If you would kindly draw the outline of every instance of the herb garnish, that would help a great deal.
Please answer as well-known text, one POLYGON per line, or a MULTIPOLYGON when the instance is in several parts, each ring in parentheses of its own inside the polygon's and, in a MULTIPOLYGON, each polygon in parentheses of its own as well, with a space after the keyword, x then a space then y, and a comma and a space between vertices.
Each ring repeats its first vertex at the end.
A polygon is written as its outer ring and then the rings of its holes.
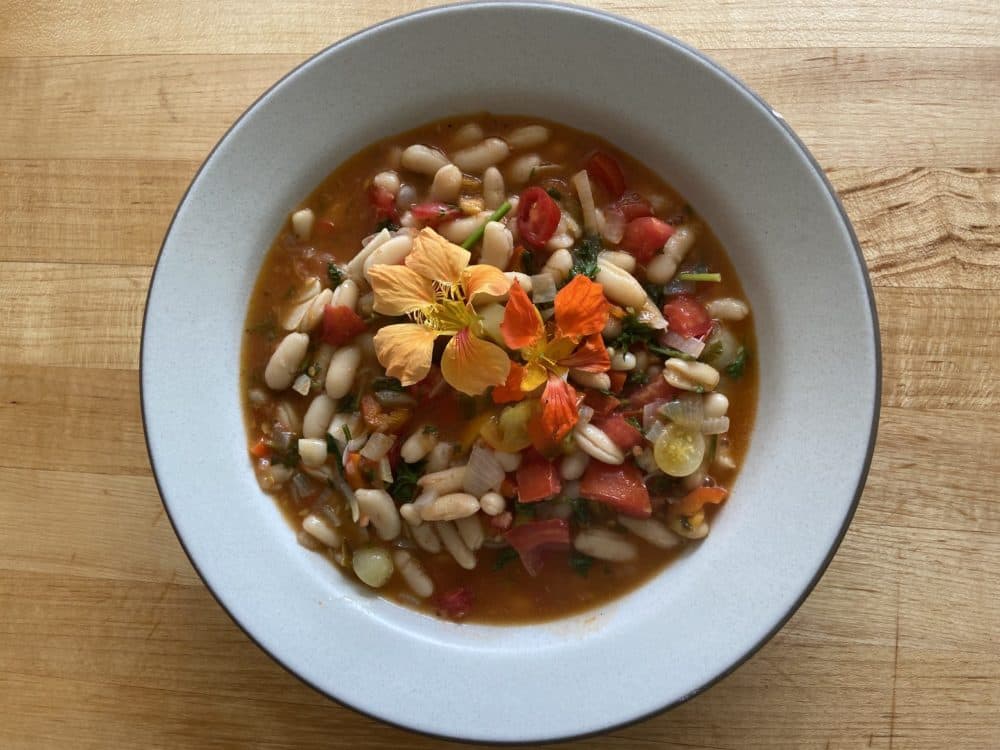
POLYGON ((569 280, 578 275, 582 275, 594 280, 598 272, 597 258, 603 247, 600 238, 591 234, 575 247, 572 251, 573 265, 569 275, 569 280))
POLYGON ((555 200, 561 200, 562 196, 561 192, 554 188, 550 188, 546 189, 546 193, 555 200))
POLYGON ((330 262, 332 263, 328 263, 327 274, 332 288, 335 288, 344 281, 344 273, 337 264, 330 262))
POLYGON ((586 499, 577 497, 570 500, 570 504, 572 509, 572 515, 577 524, 582 526, 590 524, 591 518, 591 514, 589 505, 586 499))
POLYGON ((721 282, 722 278, 720 273, 706 273, 683 272, 677 275, 677 280, 688 282, 721 282))
POLYGON ((404 462, 400 462, 395 479, 386 490, 398 504, 411 502, 418 493, 418 480, 423 474, 424 462, 418 462, 414 464, 408 464, 404 462))
POLYGON ((518 558, 518 553, 513 547, 504 547, 498 551, 493 568, 494 571, 499 571, 510 562, 518 558))
POLYGON ((372 385, 372 391, 383 391, 404 392, 404 388, 399 380, 396 378, 385 376, 379 376, 374 378, 372 385))
POLYGON ((654 338, 657 331, 641 323, 635 314, 628 314, 622 320, 622 332, 612 345, 616 351, 627 351, 636 343, 649 344, 654 338))
POLYGON ((717 339, 706 346, 701 355, 700 360, 707 363, 711 363, 721 355, 723 347, 723 342, 719 339, 717 339))
POLYGON ((725 369, 726 374, 733 379, 738 379, 743 376, 749 357, 749 352, 744 346, 740 346, 737 351, 735 359, 725 369))
POLYGON ((574 551, 570 556, 569 563, 574 572, 583 577, 587 577, 590 569, 594 562, 594 558, 579 552, 574 551))
POLYGON ((358 406, 358 397, 356 393, 350 393, 345 396, 339 401, 337 409, 338 413, 348 413, 356 411, 358 406))
POLYGON ((376 232, 379 232, 383 230, 387 230, 391 232, 394 232, 400 229, 400 225, 396 223, 389 218, 387 218, 380 221, 376 224, 376 232))
POLYGON ((667 358, 676 358, 688 361, 694 361, 696 358, 679 350, 669 347, 652 344, 648 344, 646 348, 653 352, 667 358))

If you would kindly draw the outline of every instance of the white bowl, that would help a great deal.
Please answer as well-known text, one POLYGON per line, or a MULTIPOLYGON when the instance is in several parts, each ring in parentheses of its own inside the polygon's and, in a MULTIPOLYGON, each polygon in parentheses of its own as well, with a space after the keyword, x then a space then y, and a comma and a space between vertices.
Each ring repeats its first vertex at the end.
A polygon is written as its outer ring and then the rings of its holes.
POLYGON ((655 30, 594 11, 557 5, 484 3, 428 10, 386 22, 331 46, 288 75, 250 108, 210 154, 178 209, 159 256, 148 299, 141 356, 143 412, 150 455, 166 509, 191 560, 216 598, 242 628, 282 665, 332 698, 387 722, 446 737, 500 742, 537 741, 583 735, 631 722, 684 701, 739 665, 776 632, 807 596, 838 546, 856 507, 870 461, 879 406, 880 356, 873 300, 857 241, 823 173, 781 119, 745 86, 704 56, 655 30), (240 345, 247 300, 264 254, 291 208, 341 161, 374 140, 442 116, 484 110, 542 115, 605 136, 671 181, 713 227, 733 259, 754 310, 760 372, 759 412, 746 460, 733 492, 707 540, 636 592, 597 610, 549 624, 501 628, 439 621, 358 591, 323 559, 302 549, 272 501, 259 490, 248 460, 239 394, 240 345))

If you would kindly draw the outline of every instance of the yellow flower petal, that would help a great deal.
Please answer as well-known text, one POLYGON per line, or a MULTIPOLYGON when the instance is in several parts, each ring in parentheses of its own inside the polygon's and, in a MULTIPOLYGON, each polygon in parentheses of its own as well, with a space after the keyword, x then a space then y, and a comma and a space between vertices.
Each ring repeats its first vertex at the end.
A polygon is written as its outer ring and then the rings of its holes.
POLYGON ((441 361, 441 369, 444 380, 457 390, 468 395, 477 395, 482 393, 489 387, 506 382, 511 363, 507 355, 500 347, 476 337, 466 328, 457 333, 449 342, 444 351, 441 361))
POLYGON ((525 370, 521 383, 521 389, 526 392, 534 390, 546 382, 548 378, 548 373, 545 367, 535 362, 531 362, 525 366, 525 370))
POLYGON ((475 297, 480 294, 486 294, 499 297, 505 294, 510 290, 511 282, 498 268, 487 265, 473 265, 465 269, 462 273, 462 284, 466 299, 470 302, 474 301, 475 297))
POLYGON ((443 283, 454 284, 459 282, 463 270, 468 266, 471 256, 470 252, 450 242, 430 227, 424 227, 413 241, 413 249, 405 261, 405 265, 427 279, 443 283))
POLYGON ((439 333, 418 324, 406 323, 385 326, 375 334, 374 345, 377 357, 389 376, 397 378, 404 386, 411 385, 423 379, 430 370, 433 354, 434 342, 439 333))
POLYGON ((404 315, 423 308, 435 302, 435 295, 432 283, 411 269, 400 265, 376 264, 369 269, 368 275, 374 294, 374 310, 380 314, 392 316, 404 315))

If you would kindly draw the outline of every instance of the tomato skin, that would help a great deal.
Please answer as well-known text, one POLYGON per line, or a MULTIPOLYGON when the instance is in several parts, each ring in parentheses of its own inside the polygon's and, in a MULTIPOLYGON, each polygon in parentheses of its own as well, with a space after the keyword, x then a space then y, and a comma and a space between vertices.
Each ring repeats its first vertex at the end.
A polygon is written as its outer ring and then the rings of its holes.
POLYGON ((587 389, 585 393, 584 402, 586 405, 594 409, 595 415, 607 415, 614 411, 622 402, 617 398, 592 389, 587 389))
POLYGON ((436 227, 442 222, 451 220, 459 217, 463 214, 457 207, 439 202, 431 202, 413 205, 410 210, 413 217, 424 225, 431 227, 436 227))
POLYGON ((708 334, 714 325, 711 317, 702 303, 689 294, 678 294, 671 298, 663 307, 662 312, 668 323, 667 329, 687 338, 699 338, 708 334))
POLYGON ((627 452, 633 448, 642 445, 644 441, 642 433, 626 420, 622 414, 611 414, 610 416, 594 419, 593 423, 607 435, 618 447, 627 452))
POLYGON ((623 389, 627 381, 628 373, 621 371, 612 371, 608 373, 611 383, 610 390, 616 393, 620 393, 623 389))
POLYGON ((541 187, 533 186, 523 191, 520 196, 518 210, 518 227, 521 239, 528 245, 535 248, 542 248, 555 232, 561 218, 561 211, 557 203, 541 187))
POLYGON ((621 213, 627 224, 635 219, 645 217, 652 217, 654 214, 651 204, 644 198, 638 194, 633 192, 629 192, 621 196, 611 207, 621 213))
POLYGON ((525 455, 516 473, 517 490, 519 502, 526 503, 537 502, 552 497, 561 491, 561 480, 555 463, 548 460, 534 450, 525 455))
POLYGON ((353 309, 345 305, 327 305, 324 309, 322 331, 320 337, 322 341, 333 346, 340 346, 348 342, 361 333, 365 331, 367 327, 362 318, 355 313, 353 309))
POLYGON ((647 518, 651 516, 652 510, 650 498, 639 468, 631 463, 615 466, 591 460, 580 482, 580 497, 603 503, 630 517, 647 518))
POLYGON ((646 264, 662 249, 666 242, 675 231, 672 226, 662 220, 649 216, 634 219, 626 225, 623 237, 619 245, 621 249, 634 255, 639 263, 646 264))
POLYGON ((548 519, 541 521, 535 521, 515 526, 504 534, 504 538, 518 553, 528 573, 533 576, 537 575, 542 563, 542 551, 554 547, 570 547, 570 536, 569 527, 566 521, 562 519, 548 519))
POLYGON ((439 608, 444 615, 451 619, 458 620, 463 618, 468 615, 472 608, 474 600, 473 594, 470 589, 464 587, 460 587, 437 595, 436 602, 439 608))
POLYGON ((620 165, 615 158, 603 151, 596 151, 588 159, 585 165, 588 176, 597 181, 604 189, 612 200, 618 199, 624 193, 626 185, 624 174, 620 165))
POLYGON ((633 409, 638 408, 640 412, 642 407, 649 403, 660 400, 670 400, 676 393, 676 389, 667 382, 661 375, 657 375, 648 385, 641 386, 637 389, 629 396, 628 401, 629 407, 633 409))
POLYGON ((395 197, 389 192, 383 188, 373 185, 369 190, 369 200, 375 211, 375 215, 376 221, 387 219, 397 221, 399 217, 395 202, 395 197))

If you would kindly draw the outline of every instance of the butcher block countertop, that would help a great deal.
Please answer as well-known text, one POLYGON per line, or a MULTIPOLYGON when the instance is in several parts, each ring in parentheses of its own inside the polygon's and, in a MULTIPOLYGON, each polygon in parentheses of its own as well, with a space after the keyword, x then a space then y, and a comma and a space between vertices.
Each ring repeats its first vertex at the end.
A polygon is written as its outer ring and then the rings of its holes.
MULTIPOLYGON (((287 2, 71 0, 59 2, 0 1, 0 748, 430 748, 450 745, 386 726, 327 700, 278 666, 232 622, 194 573, 164 513, 149 466, 140 415, 138 366, 142 315, 153 264, 173 211, 204 157, 239 114, 288 69, 343 36, 425 2, 287 2)), ((671 712, 570 746, 582 748, 1000 748, 1000 195, 1000 7, 995 0, 768 0, 681 2, 608 0, 595 5, 646 22, 704 50, 756 90, 787 119, 829 174, 857 231, 876 293, 884 360, 881 422, 871 473, 854 523, 820 584, 781 632, 746 664, 702 695, 671 712)), ((809 476, 802 476, 803 503, 810 499, 809 476)))

